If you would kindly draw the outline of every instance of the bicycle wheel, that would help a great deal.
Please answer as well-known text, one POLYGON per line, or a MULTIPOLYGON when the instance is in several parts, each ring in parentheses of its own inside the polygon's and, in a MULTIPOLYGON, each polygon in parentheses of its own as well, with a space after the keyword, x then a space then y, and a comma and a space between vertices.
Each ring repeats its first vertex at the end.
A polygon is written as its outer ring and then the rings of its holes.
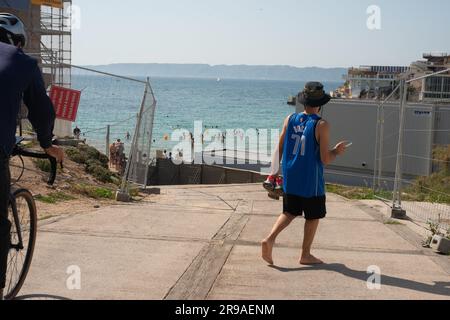
POLYGON ((17 214, 15 218, 11 204, 9 210, 9 218, 12 224, 11 231, 11 247, 8 258, 7 274, 6 278, 5 299, 10 300, 15 298, 21 289, 23 285, 31 265, 36 240, 37 226, 37 214, 35 202, 30 192, 22 189, 14 192, 14 196, 16 200, 17 214), (19 235, 19 229, 22 238, 22 246, 20 246, 19 235), (17 221, 19 225, 18 229, 17 221))

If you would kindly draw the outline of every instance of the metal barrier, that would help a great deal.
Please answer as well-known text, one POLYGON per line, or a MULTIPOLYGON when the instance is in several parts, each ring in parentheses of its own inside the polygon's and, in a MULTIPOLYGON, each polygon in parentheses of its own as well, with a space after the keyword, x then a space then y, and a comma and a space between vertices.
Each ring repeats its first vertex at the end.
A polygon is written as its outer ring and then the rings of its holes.
POLYGON ((118 194, 128 194, 130 184, 147 185, 148 170, 154 158, 151 153, 156 102, 149 78, 145 79, 138 79, 71 65, 79 72, 74 72, 72 88, 83 91, 79 109, 78 121, 89 126, 81 128, 81 138, 86 139, 88 143, 100 150, 105 150, 105 154, 111 158, 112 163, 123 176, 123 180, 118 194), (110 151, 115 140, 115 152, 110 151), (129 129, 134 127, 134 133, 129 129))
POLYGON ((382 200, 392 203, 392 216, 398 218, 404 218, 409 217, 420 222, 431 222, 439 224, 444 231, 450 227, 450 147, 448 143, 450 135, 450 122, 444 120, 450 118, 450 107, 439 103, 430 104, 426 106, 408 102, 408 97, 411 90, 410 83, 450 71, 447 69, 427 76, 408 80, 401 80, 400 85, 378 106, 377 139, 375 150, 375 166, 373 178, 373 186, 375 195, 382 200))

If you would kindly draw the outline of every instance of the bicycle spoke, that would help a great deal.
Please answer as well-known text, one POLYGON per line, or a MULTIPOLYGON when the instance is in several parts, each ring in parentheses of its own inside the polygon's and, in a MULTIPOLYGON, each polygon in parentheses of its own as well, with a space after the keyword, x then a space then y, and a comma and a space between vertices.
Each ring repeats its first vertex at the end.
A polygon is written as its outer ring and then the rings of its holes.
MULTIPOLYGON (((8 291, 8 293, 11 289, 13 277, 11 276, 9 280, 8 291)), ((9 266, 8 267, 9 269, 9 266)))
POLYGON ((7 274, 9 279, 8 292, 16 285, 16 283, 20 277, 20 274, 18 270, 17 261, 17 251, 16 253, 12 255, 9 261, 7 269, 7 274))

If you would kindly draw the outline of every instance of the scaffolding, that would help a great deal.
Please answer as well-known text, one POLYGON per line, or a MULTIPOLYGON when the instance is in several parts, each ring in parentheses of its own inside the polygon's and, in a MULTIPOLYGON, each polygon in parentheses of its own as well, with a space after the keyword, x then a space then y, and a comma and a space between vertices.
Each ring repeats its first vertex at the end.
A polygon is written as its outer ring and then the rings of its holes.
POLYGON ((49 84, 70 88, 71 84, 71 68, 70 68, 72 56, 71 18, 71 10, 72 0, 63 0, 63 8, 59 8, 47 6, 41 6, 40 11, 40 24, 38 30, 34 32, 40 37, 40 58, 42 62, 43 73, 51 75, 49 84))
MULTIPOLYGON (((42 69, 47 86, 57 86, 70 88, 72 83, 71 75, 72 49, 72 28, 71 24, 72 20, 72 0, 62 0, 62 8, 41 5, 34 10, 30 10, 32 15, 39 15, 38 19, 32 17, 31 21, 36 21, 37 26, 33 26, 32 32, 39 42, 39 52, 38 57, 41 63, 42 69)), ((59 137, 70 136, 72 127, 71 122, 60 120, 56 120, 54 133, 59 137)))
POLYGON ((71 30, 72 12, 71 8, 72 4, 72 0, 61 0, 62 7, 32 4, 31 1, 22 0, 18 2, 11 0, 1 0, 0 5, 1 11, 10 12, 19 16, 24 22, 27 27, 29 41, 25 49, 26 52, 39 60, 48 86, 53 85, 68 87, 71 85, 71 68, 67 66, 71 65, 72 53, 72 43, 71 30))
MULTIPOLYGON (((72 39, 71 27, 72 17, 72 0, 61 0, 62 7, 32 4, 30 0, 13 1, 15 0, 1 0, 0 5, 1 11, 9 12, 18 16, 23 20, 27 28, 28 36, 28 42, 25 48, 26 53, 36 58, 40 64, 44 77, 45 84, 48 88, 53 85, 70 88, 72 80, 71 81, 72 39)), ((71 129, 71 123, 66 121, 57 120, 55 127, 55 134, 59 136, 65 136, 70 135, 71 129)))

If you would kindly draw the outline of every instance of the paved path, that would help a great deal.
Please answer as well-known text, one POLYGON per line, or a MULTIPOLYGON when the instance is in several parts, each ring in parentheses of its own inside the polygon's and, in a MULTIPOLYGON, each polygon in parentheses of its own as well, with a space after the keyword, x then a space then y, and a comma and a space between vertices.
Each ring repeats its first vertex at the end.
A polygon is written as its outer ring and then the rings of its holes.
POLYGON ((163 187, 160 195, 152 196, 138 204, 107 207, 90 213, 65 216, 54 220, 41 221, 36 252, 31 271, 21 294, 24 298, 115 299, 429 299, 450 299, 450 258, 439 256, 420 247, 421 237, 405 225, 387 225, 383 223, 383 215, 364 203, 347 201, 335 195, 328 195, 329 217, 321 224, 314 252, 329 264, 319 267, 304 267, 297 264, 301 242, 303 222, 300 218, 280 237, 274 256, 277 267, 269 267, 260 258, 260 241, 270 230, 282 207, 282 203, 270 200, 259 185, 226 186, 163 187), (382 274, 382 290, 368 290, 367 283, 369 266, 378 266, 382 274), (76 271, 81 270, 81 290, 70 290, 69 271, 76 271))

